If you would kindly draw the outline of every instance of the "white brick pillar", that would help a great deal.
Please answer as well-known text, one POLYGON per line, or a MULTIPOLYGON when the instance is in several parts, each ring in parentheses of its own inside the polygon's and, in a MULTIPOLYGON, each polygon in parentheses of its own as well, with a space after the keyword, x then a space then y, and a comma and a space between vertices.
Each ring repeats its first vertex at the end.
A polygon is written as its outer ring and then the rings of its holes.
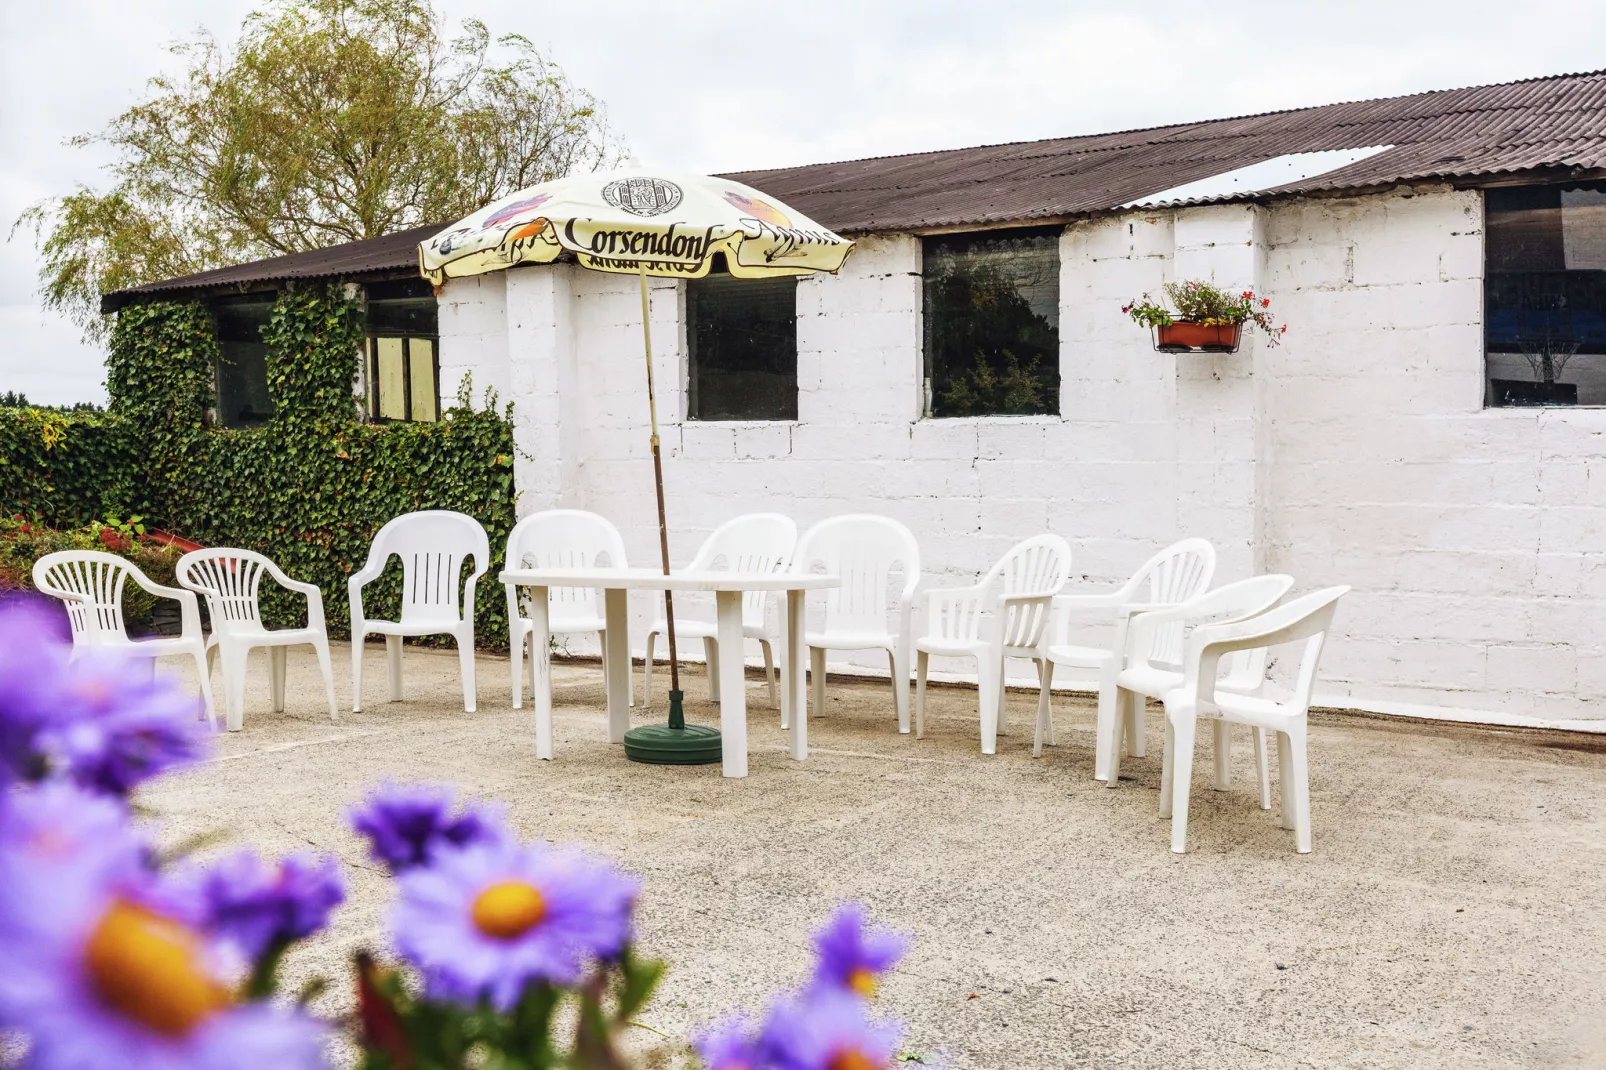
POLYGON ((462 381, 467 377, 472 383, 472 402, 477 408, 484 404, 487 388, 494 390, 501 405, 510 399, 511 383, 508 352, 506 273, 498 271, 482 275, 449 280, 438 295, 439 381, 441 408, 453 406, 462 381))
MULTIPOLYGON (((1261 392, 1265 381, 1263 347, 1256 328, 1246 324, 1238 354, 1181 354, 1174 357, 1176 368, 1175 406, 1177 503, 1180 534, 1206 536, 1219 551, 1217 582, 1227 582, 1263 571, 1265 552, 1261 536, 1266 458, 1261 392)), ((1231 292, 1250 290, 1261 293, 1265 259, 1264 210, 1255 205, 1216 205, 1177 210, 1172 280, 1202 279, 1231 292)))
POLYGON ((511 398, 514 402, 515 484, 519 492, 517 511, 520 516, 578 501, 578 432, 576 350, 572 319, 572 273, 579 269, 567 264, 509 270, 498 274, 506 279, 506 332, 511 398))

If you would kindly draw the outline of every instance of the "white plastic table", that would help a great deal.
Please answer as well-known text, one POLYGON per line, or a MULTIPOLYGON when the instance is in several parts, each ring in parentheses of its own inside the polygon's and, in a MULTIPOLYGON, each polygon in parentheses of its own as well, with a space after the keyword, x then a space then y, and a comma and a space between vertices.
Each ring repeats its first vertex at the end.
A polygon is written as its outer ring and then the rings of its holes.
MULTIPOLYGON (((828 575, 713 571, 671 573, 641 568, 586 568, 578 569, 512 569, 501 572, 500 582, 529 588, 532 622, 531 655, 534 659, 536 752, 539 760, 553 758, 548 608, 549 587, 590 587, 604 590, 606 627, 610 743, 621 744, 630 725, 629 702, 632 666, 628 643, 627 594, 629 590, 714 592, 720 649, 729 653, 720 660, 721 719, 723 776, 744 778, 748 773, 745 662, 743 656, 742 597, 745 592, 787 592, 781 664, 783 706, 790 726, 790 757, 802 761, 807 756, 807 720, 804 695, 804 592, 841 585, 838 577, 828 575)), ((521 708, 522 680, 513 680, 514 708, 521 708)))

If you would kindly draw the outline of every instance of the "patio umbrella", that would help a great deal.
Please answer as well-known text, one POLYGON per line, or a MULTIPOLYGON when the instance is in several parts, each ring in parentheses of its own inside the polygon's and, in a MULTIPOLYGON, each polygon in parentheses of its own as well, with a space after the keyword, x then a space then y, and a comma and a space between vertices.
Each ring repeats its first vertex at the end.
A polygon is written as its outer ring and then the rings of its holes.
MULTIPOLYGON (((762 278, 838 271, 854 244, 750 186, 720 178, 634 169, 567 177, 520 190, 486 206, 419 245, 420 272, 439 287, 448 279, 505 269, 521 263, 550 263, 568 254, 586 269, 639 276, 650 429, 663 572, 671 572, 648 316, 647 275, 686 279, 705 277, 720 258, 733 278, 762 278)), ((664 592, 671 666, 669 727, 674 737, 661 741, 718 761, 718 735, 712 728, 685 735, 671 592, 664 592)))

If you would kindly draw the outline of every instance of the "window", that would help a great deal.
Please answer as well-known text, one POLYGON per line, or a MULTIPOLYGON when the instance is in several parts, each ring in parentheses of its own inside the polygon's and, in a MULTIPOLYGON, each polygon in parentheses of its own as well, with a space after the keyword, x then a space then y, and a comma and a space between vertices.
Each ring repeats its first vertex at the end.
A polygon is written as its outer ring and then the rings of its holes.
POLYGON ((439 419, 438 382, 438 305, 430 285, 422 279, 370 284, 367 288, 366 315, 369 413, 373 420, 431 422, 439 419))
POLYGON ((217 411, 220 424, 226 427, 250 426, 266 422, 273 415, 266 368, 266 346, 260 332, 268 323, 276 294, 264 293, 213 298, 209 305, 215 320, 219 353, 217 372, 217 411))
POLYGON ((1606 183, 1599 183, 1490 189, 1485 194, 1485 343, 1487 374, 1487 405, 1606 405, 1606 183))
POLYGON ((796 278, 737 279, 722 273, 687 282, 687 308, 689 364, 689 420, 796 420, 797 411, 796 278))
POLYGON ((939 417, 1054 414, 1059 412, 1059 228, 932 237, 924 239, 924 358, 927 415, 939 417))

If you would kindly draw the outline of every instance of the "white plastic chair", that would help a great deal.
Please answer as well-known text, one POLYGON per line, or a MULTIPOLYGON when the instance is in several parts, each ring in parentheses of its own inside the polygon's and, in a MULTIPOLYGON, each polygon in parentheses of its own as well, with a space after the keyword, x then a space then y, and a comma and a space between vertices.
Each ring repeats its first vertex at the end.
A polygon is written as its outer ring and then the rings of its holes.
MULTIPOLYGON (((595 513, 570 508, 534 513, 520 520, 508 537, 504 568, 588 568, 602 564, 618 568, 628 567, 622 535, 610 521, 595 513)), ((605 682, 608 677, 605 615, 601 591, 593 588, 555 588, 548 588, 549 632, 552 636, 596 633, 601 645, 605 682)), ((527 597, 517 585, 505 584, 509 619, 513 704, 516 709, 522 707, 526 650, 535 624, 523 610, 521 599, 527 597)), ((529 685, 534 690, 535 651, 529 651, 529 685)))
POLYGON ((284 710, 285 684, 285 647, 309 643, 315 649, 324 681, 331 719, 338 721, 321 590, 314 584, 294 581, 266 556, 245 549, 211 548, 186 553, 176 565, 176 576, 182 587, 206 597, 212 630, 207 642, 207 655, 220 654, 228 731, 239 731, 243 726, 246 670, 249 652, 254 647, 268 647, 270 658, 270 688, 274 711, 284 710), (262 622, 257 598, 264 573, 285 589, 304 595, 307 601, 307 626, 296 629, 266 629, 262 622))
POLYGON ((386 636, 390 702, 402 698, 402 636, 453 634, 458 648, 465 712, 476 712, 474 626, 475 588, 477 579, 487 571, 490 561, 488 536, 478 521, 462 512, 431 510, 403 514, 389 521, 375 534, 365 566, 348 579, 351 624, 353 712, 361 711, 364 636, 371 633, 386 636), (368 620, 363 610, 362 589, 381 575, 391 555, 399 556, 403 569, 401 621, 368 620), (460 592, 459 580, 463 564, 471 557, 475 565, 460 592))
MULTIPOLYGON (((1054 666, 1063 665, 1096 670, 1099 681, 1099 701, 1096 728, 1095 779, 1107 780, 1108 753, 1105 742, 1115 725, 1115 676, 1121 666, 1117 653, 1125 648, 1124 625, 1131 613, 1143 608, 1156 608, 1185 602, 1207 589, 1215 571, 1216 554, 1212 545, 1203 538, 1187 538, 1167 547, 1144 562, 1121 588, 1104 594, 1064 594, 1055 598, 1053 637, 1045 647, 1047 684, 1040 697, 1039 719, 1046 720, 1048 743, 1056 742, 1049 694, 1054 666), (1068 639, 1072 621, 1078 618, 1106 621, 1116 626, 1108 648, 1072 644, 1068 639)), ((1145 756, 1143 710, 1135 710, 1129 723, 1122 724, 1131 754, 1145 756)), ((1157 633, 1162 653, 1169 649, 1172 662, 1180 657, 1180 626, 1157 633)))
MULTIPOLYGON (((1117 675, 1116 707, 1117 721, 1132 722, 1135 708, 1150 699, 1160 700, 1183 682, 1183 656, 1180 651, 1173 653, 1169 640, 1157 641, 1162 634, 1173 634, 1190 625, 1205 626, 1205 622, 1227 624, 1247 619, 1269 610, 1293 587, 1293 577, 1282 574, 1268 574, 1237 581, 1205 593, 1182 605, 1133 613, 1129 618, 1124 666, 1117 675)), ((1220 691, 1246 695, 1258 694, 1264 682, 1265 658, 1249 652, 1228 661, 1226 676, 1216 686, 1220 691)), ((1226 724, 1217 725, 1215 744, 1216 780, 1218 791, 1230 787, 1230 751, 1226 724)), ((1270 809, 1269 775, 1264 732, 1255 733, 1255 747, 1262 808, 1270 809)), ((1107 787, 1118 787, 1121 751, 1113 734, 1105 742, 1111 754, 1107 787)))
MULTIPOLYGON (((787 568, 797 543, 796 525, 789 517, 774 513, 740 515, 720 526, 707 537, 685 570, 690 571, 713 570, 722 563, 728 571, 763 573, 779 572, 787 568)), ((742 623, 744 637, 756 640, 761 648, 771 709, 779 707, 771 631, 765 615, 771 596, 765 592, 747 592, 743 594, 742 623)), ((717 624, 713 621, 676 615, 675 626, 677 638, 702 639, 707 663, 710 701, 720 702, 717 624)), ((643 704, 650 706, 656 636, 667 633, 667 620, 661 616, 653 625, 646 638, 643 693, 643 704)), ((741 658, 741 650, 732 655, 741 658)))
POLYGON ((206 658, 206 646, 196 596, 191 591, 155 584, 127 559, 99 551, 66 550, 47 554, 35 561, 32 570, 33 585, 42 593, 64 601, 70 621, 74 657, 88 647, 151 658, 153 671, 156 657, 187 656, 194 658, 206 714, 213 727, 217 728, 206 658), (180 603, 182 633, 176 637, 134 640, 127 635, 122 608, 122 592, 129 578, 148 593, 180 603))
MULTIPOLYGON (((1058 535, 1038 535, 1015 545, 974 586, 927 591, 926 635, 917 641, 916 734, 923 737, 923 714, 929 656, 970 657, 977 659, 982 754, 995 754, 996 738, 1003 724, 1005 658, 1024 658, 1036 662, 1041 682, 1045 677, 1042 642, 1050 617, 1053 597, 1063 588, 1071 564, 1071 549, 1058 535)), ((1034 748, 1040 752, 1045 724, 1040 705, 1034 748)))
MULTIPOLYGON (((810 652, 811 691, 815 717, 825 714, 826 650, 886 650, 889 658, 899 733, 909 733, 909 656, 912 633, 910 616, 915 591, 920 579, 920 548, 908 527, 891 518, 870 514, 849 514, 823 520, 809 528, 799 540, 792 561, 792 571, 807 574, 820 565, 826 574, 840 576, 841 586, 826 589, 823 627, 805 633, 804 641, 810 652), (893 572, 901 570, 902 585, 895 598, 889 600, 888 586, 893 572), (895 629, 887 627, 889 614, 897 617, 895 629)), ((788 728, 790 712, 783 702, 782 729, 788 728)))
POLYGON ((1308 713, 1319 659, 1339 600, 1351 588, 1342 586, 1317 591, 1247 620, 1197 627, 1188 639, 1182 685, 1164 695, 1166 726, 1159 816, 1172 818, 1171 850, 1184 854, 1196 723, 1199 718, 1252 725, 1258 732, 1272 731, 1277 735, 1282 827, 1294 831, 1296 851, 1303 854, 1312 850, 1307 752, 1308 713), (1269 648, 1304 641, 1298 676, 1291 696, 1281 701, 1226 693, 1217 682, 1220 657, 1236 654, 1258 654, 1262 663, 1269 648))

